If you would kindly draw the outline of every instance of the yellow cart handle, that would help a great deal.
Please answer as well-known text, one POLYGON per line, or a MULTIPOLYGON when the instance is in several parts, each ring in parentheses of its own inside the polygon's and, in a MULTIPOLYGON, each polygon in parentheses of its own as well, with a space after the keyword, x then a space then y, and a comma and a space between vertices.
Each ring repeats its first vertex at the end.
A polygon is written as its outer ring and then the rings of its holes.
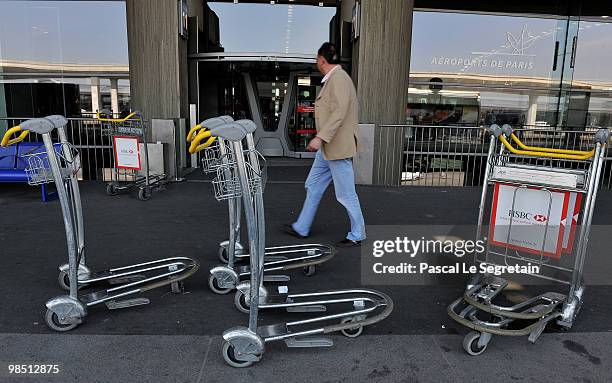
MULTIPOLYGON (((192 142, 193 140, 196 136, 196 132, 201 129, 204 128, 199 124, 197 124, 191 128, 187 135, 187 142, 192 142)), ((205 127, 204 129, 206 129, 205 127)))
POLYGON ((540 147, 536 147, 528 146, 522 143, 518 137, 513 133, 512 133, 510 137, 521 149, 529 151, 545 152, 552 153, 568 154, 572 155, 587 156, 586 158, 591 158, 594 154, 594 149, 590 151, 585 151, 562 149, 557 149, 540 147))
POLYGON ((101 113, 99 111, 96 115, 97 120, 103 122, 119 122, 119 123, 128 121, 129 120, 137 114, 137 112, 133 112, 124 118, 119 119, 111 118, 105 118, 101 117, 101 113))
MULTIPOLYGON (((568 154, 555 152, 551 152, 532 150, 520 150, 515 148, 509 143, 504 135, 500 133, 499 138, 503 144, 510 152, 514 154, 541 157, 553 158, 558 159, 581 160, 585 160, 594 157, 594 151, 586 152, 581 152, 585 154, 568 154)), ((535 149, 539 149, 540 148, 532 147, 535 149)))
POLYGON ((209 130, 201 130, 192 141, 189 150, 189 154, 194 154, 206 148, 212 144, 217 138, 213 136, 209 130), (199 143, 206 138, 208 138, 208 140, 202 144, 199 143))
POLYGON ((30 131, 28 130, 24 130, 18 125, 7 130, 3 137, 1 143, 0 141, 0 146, 5 147, 21 142, 29 135, 30 131), (17 133, 21 131, 21 134, 14 138, 10 138, 17 133))

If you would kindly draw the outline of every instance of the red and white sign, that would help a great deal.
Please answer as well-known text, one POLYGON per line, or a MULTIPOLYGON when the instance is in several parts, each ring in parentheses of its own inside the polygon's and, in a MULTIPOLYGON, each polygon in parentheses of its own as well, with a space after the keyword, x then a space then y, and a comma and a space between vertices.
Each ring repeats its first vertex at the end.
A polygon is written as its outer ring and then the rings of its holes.
POLYGON ((297 112, 300 113, 314 113, 315 111, 315 110, 314 106, 299 104, 296 109, 297 112))
POLYGON ((573 249, 575 232, 578 224, 578 220, 580 212, 581 205, 582 195, 581 193, 571 192, 569 201, 568 206, 568 214, 566 226, 566 230, 564 231, 563 244, 563 253, 571 253, 573 249))
POLYGON ((545 190, 533 187, 522 187, 500 183, 495 183, 490 231, 489 235, 491 244, 538 255, 543 252, 544 256, 559 259, 565 248, 570 242, 570 235, 567 236, 568 240, 564 242, 566 229, 570 233, 567 220, 570 192, 555 190, 545 190))
POLYGON ((140 170, 141 166, 139 146, 139 141, 137 137, 114 136, 113 138, 115 161, 116 167, 121 169, 140 170))

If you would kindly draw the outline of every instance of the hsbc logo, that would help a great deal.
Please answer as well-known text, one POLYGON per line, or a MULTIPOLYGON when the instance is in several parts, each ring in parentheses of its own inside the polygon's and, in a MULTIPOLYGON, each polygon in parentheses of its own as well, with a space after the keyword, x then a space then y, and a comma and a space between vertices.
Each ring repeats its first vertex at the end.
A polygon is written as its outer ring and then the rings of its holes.
POLYGON ((516 218, 526 220, 534 220, 537 222, 546 222, 548 218, 546 216, 541 214, 537 214, 533 215, 532 213, 522 211, 514 210, 509 210, 509 212, 508 216, 512 218, 516 218))
POLYGON ((513 210, 509 210, 509 217, 514 218, 516 218, 530 220, 532 215, 531 213, 521 211, 513 210))
POLYGON ((545 222, 547 221, 547 217, 543 215, 539 214, 534 216, 534 220, 538 222, 545 222))

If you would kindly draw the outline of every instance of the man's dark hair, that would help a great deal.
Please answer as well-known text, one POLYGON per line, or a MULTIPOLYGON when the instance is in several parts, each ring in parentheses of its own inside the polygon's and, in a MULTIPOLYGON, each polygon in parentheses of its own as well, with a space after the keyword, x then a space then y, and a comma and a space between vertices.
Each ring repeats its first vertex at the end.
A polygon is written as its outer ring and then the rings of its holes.
POLYGON ((324 42, 317 52, 318 56, 321 56, 326 59, 326 61, 330 64, 339 64, 340 62, 339 57, 336 46, 333 44, 329 42, 324 42))

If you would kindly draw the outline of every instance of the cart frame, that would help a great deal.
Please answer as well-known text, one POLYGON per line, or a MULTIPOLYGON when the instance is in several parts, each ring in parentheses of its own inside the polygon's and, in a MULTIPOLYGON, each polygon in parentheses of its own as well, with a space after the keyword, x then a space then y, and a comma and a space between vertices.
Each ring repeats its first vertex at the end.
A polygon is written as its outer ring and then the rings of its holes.
POLYGON ((548 208, 549 218, 552 205, 552 191, 579 193, 585 197, 580 215, 580 225, 577 242, 566 257, 574 255, 575 259, 566 266, 560 260, 557 265, 544 253, 551 227, 550 220, 546 221, 540 249, 529 254, 512 248, 510 237, 512 232, 514 215, 510 214, 506 245, 492 244, 493 238, 489 237, 484 255, 475 254, 474 264, 507 265, 511 262, 534 263, 541 267, 539 274, 527 274, 532 277, 567 286, 567 294, 552 292, 544 293, 510 306, 493 303, 508 284, 506 279, 488 274, 480 274, 471 277, 462 296, 449 305, 447 310, 452 319, 473 330, 465 338, 463 344, 465 351, 472 355, 478 355, 484 352, 493 334, 500 335, 521 336, 528 335, 531 342, 535 342, 550 322, 555 322, 562 327, 571 328, 582 304, 584 291, 583 273, 592 218, 610 132, 605 128, 594 134, 595 148, 589 151, 535 147, 524 145, 508 125, 500 126, 492 125, 489 129, 491 135, 479 208, 476 240, 483 238, 483 229, 488 198, 488 186, 494 184, 514 186, 511 211, 515 210, 518 191, 530 188, 550 194, 548 208), (519 329, 508 329, 509 325, 518 320, 528 323, 519 329))
POLYGON ((150 170, 147 133, 147 124, 142 115, 139 111, 135 111, 122 118, 113 118, 110 111, 104 110, 97 113, 96 118, 102 125, 103 129, 103 133, 111 137, 113 150, 112 156, 113 172, 111 177, 111 181, 107 183, 106 191, 108 195, 113 196, 136 187, 138 188, 138 196, 140 200, 145 201, 150 199, 154 190, 159 190, 166 179, 166 175, 162 173, 158 174, 152 174, 150 170), (116 162, 116 148, 115 138, 124 138, 131 137, 138 139, 138 144, 143 144, 143 151, 144 163, 141 162, 142 169, 128 169, 120 168, 116 162), (144 175, 138 175, 140 170, 144 175))

